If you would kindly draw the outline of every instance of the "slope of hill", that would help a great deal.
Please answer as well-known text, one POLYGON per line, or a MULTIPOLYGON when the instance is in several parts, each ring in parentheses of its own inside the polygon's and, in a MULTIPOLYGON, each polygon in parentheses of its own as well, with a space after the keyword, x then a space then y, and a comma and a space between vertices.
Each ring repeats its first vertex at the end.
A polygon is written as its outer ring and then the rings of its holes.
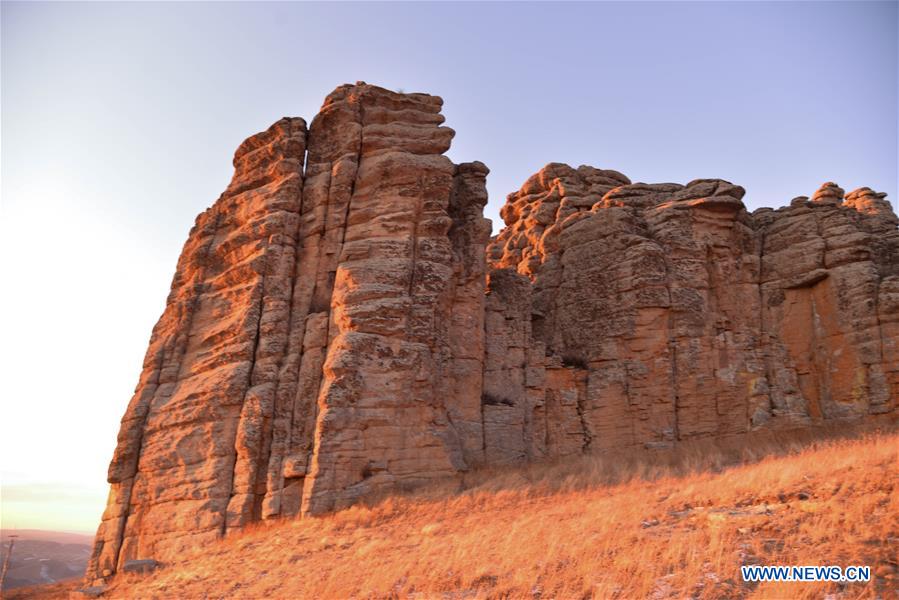
POLYGON ((324 518, 293 520, 257 526, 196 551, 148 576, 122 575, 105 592, 114 598, 346 598, 350 597, 543 598, 817 598, 831 592, 834 598, 894 597, 899 579, 896 550, 899 545, 899 490, 896 486, 899 434, 894 433, 868 434, 859 439, 814 440, 811 432, 782 433, 737 440, 688 444, 673 453, 629 452, 514 470, 476 473, 459 482, 416 495, 387 499, 370 507, 355 507, 324 518), (871 583, 746 584, 741 580, 740 565, 870 565, 871 583))
POLYGON ((0 537, 2 544, 0 551, 0 563, 5 560, 11 535, 17 535, 10 561, 9 569, 3 584, 4 591, 23 586, 52 583, 78 577, 83 574, 90 554, 93 539, 91 535, 71 532, 63 532, 29 529, 1 530, 0 537))
POLYGON ((673 453, 626 452, 551 465, 535 465, 514 471, 473 473, 452 485, 409 496, 388 498, 370 507, 355 507, 327 517, 285 521, 256 526, 195 552, 149 576, 119 575, 103 597, 126 598, 584 598, 822 598, 895 598, 899 574, 895 551, 899 545, 899 490, 896 485, 899 433, 868 434, 858 439, 812 440, 812 433, 770 434, 749 439, 688 444, 673 453), (746 584, 740 576, 740 565, 870 565, 871 583, 746 584))

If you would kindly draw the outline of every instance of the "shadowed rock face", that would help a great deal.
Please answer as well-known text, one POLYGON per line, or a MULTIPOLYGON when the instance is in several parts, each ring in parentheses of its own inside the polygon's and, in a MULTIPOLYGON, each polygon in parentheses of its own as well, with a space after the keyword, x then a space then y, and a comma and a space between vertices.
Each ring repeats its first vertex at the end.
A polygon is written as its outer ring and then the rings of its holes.
POLYGON ((667 446, 681 439, 893 411, 899 391, 899 223, 883 196, 865 187, 846 195, 834 183, 777 211, 745 212, 742 188, 720 180, 698 180, 684 185, 633 183, 619 172, 551 163, 527 181, 501 210, 507 228, 490 241, 490 222, 482 217, 487 168, 479 162, 456 165, 443 156, 455 132, 442 126, 441 99, 423 94, 400 94, 362 83, 335 89, 309 127, 302 118, 286 118, 242 143, 235 154, 233 182, 215 204, 199 216, 180 257, 166 309, 153 331, 139 384, 124 417, 109 474, 111 491, 88 570, 89 581, 108 576, 135 559, 173 560, 183 551, 264 518, 319 514, 348 506, 364 495, 410 487, 476 467, 631 445, 667 446))
POLYGON ((827 183, 811 198, 796 198, 788 208, 747 213, 741 201, 745 190, 722 180, 697 180, 685 185, 632 183, 618 172, 550 163, 510 196, 501 213, 507 226, 490 242, 485 389, 505 389, 510 402, 485 407, 485 432, 501 431, 494 442, 487 437, 487 459, 516 460, 632 445, 663 447, 690 437, 733 434, 764 426, 808 424, 827 419, 852 418, 893 411, 899 392, 899 223, 884 196, 864 187, 847 195, 836 184, 827 183))

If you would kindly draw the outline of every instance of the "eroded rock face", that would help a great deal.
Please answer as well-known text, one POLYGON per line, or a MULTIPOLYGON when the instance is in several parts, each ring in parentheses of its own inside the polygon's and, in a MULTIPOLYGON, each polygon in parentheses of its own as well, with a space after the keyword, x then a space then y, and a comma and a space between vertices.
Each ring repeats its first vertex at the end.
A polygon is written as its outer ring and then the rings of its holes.
POLYGON ((130 559, 161 558, 156 550, 164 546, 172 554, 220 536, 229 526, 229 505, 237 505, 256 488, 250 457, 261 452, 265 408, 272 405, 272 392, 287 339, 295 255, 295 239, 300 217, 307 130, 303 119, 282 119, 268 130, 245 141, 234 154, 235 175, 223 196, 197 219, 182 252, 164 313, 154 328, 138 387, 122 420, 116 451, 109 469, 110 494, 87 573, 115 572, 130 559))
MULTIPOLYGON (((745 190, 723 180, 696 180, 685 185, 632 183, 618 172, 552 163, 530 178, 502 209, 506 227, 489 245, 490 285, 506 312, 503 321, 487 319, 487 366, 508 360, 509 348, 523 345, 533 351, 526 359, 516 356, 502 372, 503 388, 515 390, 502 407, 506 426, 519 429, 525 439, 517 453, 526 457, 564 456, 578 451, 636 445, 660 448, 691 437, 741 433, 760 426, 793 425, 893 411, 899 392, 899 374, 896 288, 899 283, 899 236, 897 220, 883 195, 864 187, 847 195, 836 184, 826 183, 810 199, 797 197, 788 208, 747 213, 741 201, 745 190), (518 329, 529 330, 530 342, 520 343, 518 329)), ((506 430, 494 448, 487 437, 487 458, 503 462, 510 452, 503 439, 517 439, 506 430)))
POLYGON ((619 172, 551 163, 511 195, 501 214, 507 227, 493 239, 484 213, 486 167, 478 162, 456 165, 444 156, 454 133, 442 125, 441 99, 423 94, 399 94, 360 82, 335 89, 308 128, 302 118, 286 118, 242 143, 235 154, 233 180, 219 200, 198 218, 181 255, 164 313, 154 329, 138 387, 124 417, 109 475, 111 491, 87 575, 93 581, 121 570, 133 560, 176 560, 181 552, 262 519, 318 514, 347 507, 365 495, 410 487, 483 465, 504 464, 626 446, 665 447, 683 439, 891 412, 899 392, 899 224, 883 195, 864 187, 847 195, 833 183, 783 209, 746 213, 742 188, 721 180, 696 180, 686 185, 633 183, 619 172))
POLYGON ((443 156, 455 132, 442 126, 441 98, 420 94, 397 94, 372 85, 343 85, 329 96, 308 130, 303 119, 284 119, 243 143, 234 155, 235 176, 223 196, 198 219, 182 252, 165 312, 155 328, 138 388, 122 422, 119 443, 109 471, 111 492, 88 571, 89 578, 116 572, 129 560, 151 558, 164 562, 184 550, 262 518, 323 512, 347 506, 362 494, 417 484, 467 468, 483 456, 481 409, 485 267, 484 247, 490 235, 490 222, 482 217, 487 169, 481 162, 456 165, 443 156))

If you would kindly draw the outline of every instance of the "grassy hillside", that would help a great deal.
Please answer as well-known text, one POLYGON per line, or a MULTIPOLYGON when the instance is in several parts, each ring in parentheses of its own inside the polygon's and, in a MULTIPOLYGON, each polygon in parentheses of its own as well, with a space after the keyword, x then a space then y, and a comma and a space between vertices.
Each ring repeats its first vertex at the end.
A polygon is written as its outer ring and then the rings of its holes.
POLYGON ((150 576, 123 576, 110 586, 106 596, 137 598, 344 598, 348 597, 477 598, 820 598, 832 592, 834 598, 896 597, 899 586, 899 491, 897 487, 899 436, 895 433, 868 434, 858 439, 811 440, 809 432, 760 436, 728 442, 685 444, 674 453, 630 452, 503 472, 481 472, 414 496, 386 499, 369 507, 356 507, 325 518, 267 523, 192 554, 150 576), (741 564, 872 566, 871 583, 745 584, 740 577, 741 564))

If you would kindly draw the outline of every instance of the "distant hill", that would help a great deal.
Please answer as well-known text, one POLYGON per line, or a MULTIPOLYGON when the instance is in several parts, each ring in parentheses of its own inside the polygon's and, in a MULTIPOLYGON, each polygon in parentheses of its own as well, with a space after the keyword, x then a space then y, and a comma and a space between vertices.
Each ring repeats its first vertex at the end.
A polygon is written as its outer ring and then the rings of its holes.
POLYGON ((28 529, 5 529, 0 532, 3 547, 0 551, 0 564, 5 559, 9 544, 10 535, 16 535, 9 571, 3 584, 4 590, 25 586, 40 584, 49 584, 74 578, 81 577, 84 573, 91 549, 92 537, 89 533, 64 532, 28 529))

